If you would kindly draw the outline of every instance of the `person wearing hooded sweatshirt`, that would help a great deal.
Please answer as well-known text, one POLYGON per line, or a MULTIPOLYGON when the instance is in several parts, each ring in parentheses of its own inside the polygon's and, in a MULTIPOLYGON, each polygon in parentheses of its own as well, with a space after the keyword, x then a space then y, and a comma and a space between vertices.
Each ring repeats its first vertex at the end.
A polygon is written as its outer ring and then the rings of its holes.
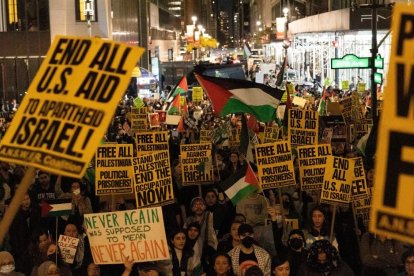
POLYGON ((1 251, 0 254, 0 276, 24 276, 24 274, 19 272, 15 272, 15 262, 13 257, 9 252, 5 251, 1 251))
POLYGON ((303 276, 327 276, 325 275, 334 276, 353 276, 355 275, 351 268, 344 262, 340 260, 338 252, 336 248, 327 240, 318 240, 313 243, 309 249, 307 259, 305 263, 303 263, 299 269, 298 275, 303 276))

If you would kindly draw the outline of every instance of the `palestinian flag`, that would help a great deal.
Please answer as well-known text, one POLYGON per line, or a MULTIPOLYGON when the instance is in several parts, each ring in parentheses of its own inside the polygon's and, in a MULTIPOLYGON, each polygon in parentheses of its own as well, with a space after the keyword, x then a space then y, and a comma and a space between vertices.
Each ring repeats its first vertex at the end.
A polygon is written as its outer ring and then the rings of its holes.
POLYGON ((40 205, 41 209, 41 216, 44 217, 51 217, 66 216, 71 214, 72 210, 72 203, 70 199, 65 199, 63 200, 57 200, 41 201, 40 205))
POLYGON ((325 116, 326 114, 326 86, 324 86, 323 89, 322 96, 319 102, 318 111, 319 116, 325 116))
POLYGON ((177 94, 174 99, 170 105, 170 106, 167 113, 169 115, 175 115, 180 113, 180 94, 177 94))
POLYGON ((183 95, 188 91, 188 86, 186 76, 184 75, 179 82, 170 93, 167 98, 168 99, 171 101, 171 99, 178 95, 178 94, 183 95))
POLYGON ((235 205, 250 194, 255 191, 259 189, 259 184, 254 172, 249 163, 248 164, 246 171, 238 171, 234 174, 230 176, 219 184, 220 186, 232 202, 235 205))
POLYGON ((276 110, 279 104, 284 91, 266 85, 245 80, 224 78, 219 78, 195 74, 198 81, 206 92, 212 103, 216 116, 223 116, 234 113, 248 113, 255 116, 260 122, 268 122, 274 120, 276 117, 276 110))

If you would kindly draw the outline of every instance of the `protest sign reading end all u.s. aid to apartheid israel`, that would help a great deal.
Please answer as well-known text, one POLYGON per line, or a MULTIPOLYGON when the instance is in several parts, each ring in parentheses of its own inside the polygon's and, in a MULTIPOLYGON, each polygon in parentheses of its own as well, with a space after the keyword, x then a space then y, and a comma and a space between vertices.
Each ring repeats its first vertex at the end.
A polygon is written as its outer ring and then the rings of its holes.
POLYGON ((168 140, 168 132, 166 131, 156 131, 152 132, 141 132, 135 133, 135 139, 137 151, 137 154, 140 155, 151 153, 157 151, 164 151, 169 149, 168 140))
POLYGON ((170 164, 169 151, 159 151, 150 154, 140 155, 133 159, 134 183, 136 202, 137 209, 150 206, 160 206, 173 203, 174 199, 172 179, 172 174, 170 164))
POLYGON ((290 143, 287 141, 282 141, 280 142, 256 145, 255 147, 255 151, 258 169, 258 179, 262 189, 267 189, 284 187, 296 185, 293 161, 290 143))
POLYGON ((414 58, 413 54, 414 44, 414 5, 408 5, 397 2, 393 8, 392 33, 393 33, 387 83, 383 95, 387 95, 383 105, 383 112, 379 127, 378 140, 375 162, 375 177, 370 226, 370 231, 377 234, 385 235, 414 245, 414 120, 414 58))
POLYGON ((321 145, 309 146, 301 146, 297 147, 297 151, 299 164, 299 172, 301 185, 301 189, 305 191, 321 191, 323 183, 326 165, 327 161, 327 157, 332 155, 331 144, 319 144, 321 145))
POLYGON ((351 200, 352 181, 354 172, 354 166, 355 160, 343 158, 335 156, 328 156, 327 161, 321 195, 321 203, 325 203, 335 205, 339 205, 348 206, 351 200))
POLYGON ((83 175, 112 118, 119 100, 130 82, 132 70, 145 49, 96 38, 85 38, 57 36, 49 50, 46 57, 29 87, 28 92, 17 111, 11 124, 0 144, 0 157, 3 161, 32 166, 58 174, 74 177, 83 175))
POLYGON ((85 230, 89 239, 92 256, 95 264, 114 264, 123 263, 128 259, 133 262, 145 262, 169 259, 169 251, 164 226, 163 215, 161 207, 103 213, 85 214, 84 219, 84 224, 85 230))
POLYGON ((212 143, 203 143, 201 144, 196 144, 180 145, 180 156, 182 179, 182 184, 185 185, 210 184, 214 182, 212 160, 212 143))
POLYGON ((133 192, 133 184, 132 180, 133 176, 132 165, 133 149, 133 145, 129 144, 103 144, 98 147, 95 156, 96 167, 95 178, 95 189, 96 195, 119 194, 129 194, 133 192))
POLYGON ((288 139, 292 146, 307 145, 314 145, 318 143, 318 137, 319 117, 317 112, 310 110, 290 109, 288 115, 288 139))

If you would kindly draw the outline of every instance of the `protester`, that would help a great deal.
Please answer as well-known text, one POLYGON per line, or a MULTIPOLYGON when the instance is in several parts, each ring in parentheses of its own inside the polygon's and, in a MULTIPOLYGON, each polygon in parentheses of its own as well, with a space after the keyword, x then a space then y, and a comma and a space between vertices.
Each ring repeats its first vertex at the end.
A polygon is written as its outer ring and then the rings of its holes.
POLYGON ((15 262, 13 256, 9 252, 5 251, 1 251, 0 254, 0 276, 23 276, 24 274, 19 272, 15 272, 15 262))

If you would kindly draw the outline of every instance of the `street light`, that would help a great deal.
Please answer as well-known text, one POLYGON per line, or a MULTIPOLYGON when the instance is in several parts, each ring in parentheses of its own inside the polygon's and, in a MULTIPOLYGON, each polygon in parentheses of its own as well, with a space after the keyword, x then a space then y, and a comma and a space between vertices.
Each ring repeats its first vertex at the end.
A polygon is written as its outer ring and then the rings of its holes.
POLYGON ((284 38, 283 47, 285 50, 285 57, 287 57, 287 49, 288 49, 290 45, 288 38, 288 20, 289 8, 285 7, 282 11, 285 18, 285 33, 284 38))
POLYGON ((192 16, 191 19, 193 23, 194 26, 194 28, 197 20, 197 16, 192 16))
POLYGON ((93 36, 92 35, 91 24, 91 18, 93 14, 94 10, 93 11, 91 0, 85 0, 84 5, 84 13, 87 20, 88 32, 89 37, 93 36))

